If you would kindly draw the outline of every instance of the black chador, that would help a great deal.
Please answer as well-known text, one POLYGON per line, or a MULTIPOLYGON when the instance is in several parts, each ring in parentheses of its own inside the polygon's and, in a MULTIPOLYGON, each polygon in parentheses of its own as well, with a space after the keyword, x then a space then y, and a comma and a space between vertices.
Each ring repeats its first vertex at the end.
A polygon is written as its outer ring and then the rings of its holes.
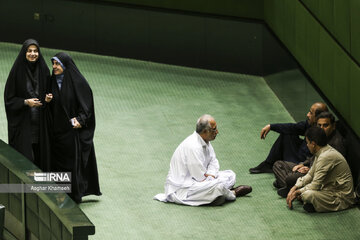
POLYGON ((58 53, 52 58, 53 64, 55 60, 61 64, 63 71, 61 74, 55 74, 54 69, 51 79, 51 90, 53 97, 50 106, 53 121, 52 132, 52 159, 54 166, 53 171, 67 171, 72 173, 72 192, 70 195, 75 202, 81 202, 82 197, 90 194, 101 195, 99 185, 97 167, 93 141, 95 126, 95 118, 93 96, 92 91, 88 83, 84 77, 80 72, 70 56, 65 53, 58 53), (74 128, 71 119, 75 118, 81 124, 81 128, 74 128))
POLYGON ((49 82, 50 75, 49 70, 40 51, 39 45, 37 40, 29 39, 24 42, 20 52, 13 65, 9 75, 5 86, 4 97, 5 106, 8 123, 8 144, 28 158, 44 171, 48 171, 50 168, 49 152, 50 153, 48 137, 45 96, 49 89, 49 82), (26 54, 30 45, 37 46, 38 57, 35 61, 31 61, 26 58, 26 54), (36 107, 30 107, 25 100, 37 98, 42 104, 42 106, 36 107))

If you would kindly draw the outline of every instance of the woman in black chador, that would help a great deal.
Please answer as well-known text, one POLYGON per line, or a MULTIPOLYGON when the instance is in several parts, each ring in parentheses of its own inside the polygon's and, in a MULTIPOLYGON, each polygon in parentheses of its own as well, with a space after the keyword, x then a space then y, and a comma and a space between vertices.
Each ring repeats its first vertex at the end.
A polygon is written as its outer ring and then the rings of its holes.
POLYGON ((49 158, 50 151, 48 143, 47 124, 45 110, 46 102, 51 100, 51 94, 46 95, 49 89, 49 81, 50 75, 49 70, 40 51, 39 45, 37 40, 29 39, 24 42, 20 52, 14 63, 9 75, 5 86, 4 97, 5 106, 8 123, 8 144, 28 158, 44 171, 49 170, 50 159, 49 158))
POLYGON ((80 203, 83 196, 92 194, 101 195, 99 187, 97 167, 93 142, 93 138, 95 129, 95 117, 92 91, 88 83, 84 77, 80 72, 70 56, 65 53, 58 53, 52 59, 53 70, 51 78, 51 90, 53 98, 50 104, 50 108, 53 121, 52 132, 52 163, 54 167, 51 171, 71 172, 72 192, 70 195, 75 202, 80 203))

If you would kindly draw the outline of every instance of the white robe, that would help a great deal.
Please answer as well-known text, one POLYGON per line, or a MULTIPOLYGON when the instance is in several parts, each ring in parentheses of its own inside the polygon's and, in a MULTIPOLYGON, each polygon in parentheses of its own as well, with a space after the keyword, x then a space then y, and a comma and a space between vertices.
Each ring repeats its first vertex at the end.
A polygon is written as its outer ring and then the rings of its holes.
POLYGON ((212 146, 210 142, 207 144, 198 133, 195 132, 189 136, 178 146, 173 155, 170 163, 170 167, 165 185, 165 194, 157 194, 154 199, 165 202, 174 202, 180 204, 195 206, 202 205, 210 203, 220 196, 224 196, 228 200, 235 200, 236 196, 229 189, 234 186, 236 177, 235 173, 231 170, 219 171, 219 164, 212 146), (204 174, 208 174, 213 175, 217 178, 213 179, 210 177, 206 178, 204 174))

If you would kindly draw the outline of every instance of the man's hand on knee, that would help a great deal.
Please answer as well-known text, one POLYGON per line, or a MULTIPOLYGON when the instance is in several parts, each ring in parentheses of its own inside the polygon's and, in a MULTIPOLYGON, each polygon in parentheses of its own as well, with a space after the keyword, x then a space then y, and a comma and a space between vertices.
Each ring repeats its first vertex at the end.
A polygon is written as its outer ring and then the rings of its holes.
POLYGON ((302 167, 299 169, 298 168, 298 172, 303 173, 301 174, 305 174, 308 173, 309 169, 309 167, 304 166, 302 167))
POLYGON ((301 168, 305 166, 303 164, 299 164, 299 165, 294 166, 292 170, 294 172, 299 171, 297 170, 301 168))
POLYGON ((204 174, 205 178, 204 181, 210 181, 215 179, 216 177, 213 175, 204 173, 206 174, 204 174))
POLYGON ((204 176, 207 177, 211 176, 212 177, 215 179, 216 177, 215 176, 211 174, 206 174, 205 172, 204 176))

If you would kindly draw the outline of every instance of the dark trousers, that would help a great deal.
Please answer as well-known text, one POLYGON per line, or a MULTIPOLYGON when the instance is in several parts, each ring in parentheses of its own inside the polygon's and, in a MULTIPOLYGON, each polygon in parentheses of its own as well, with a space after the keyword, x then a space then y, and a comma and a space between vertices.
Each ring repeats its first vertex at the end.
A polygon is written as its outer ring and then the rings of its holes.
POLYGON ((296 163, 281 161, 277 161, 273 166, 273 170, 276 180, 277 184, 279 188, 287 187, 289 191, 294 185, 295 185, 298 178, 303 176, 306 175, 297 171, 295 172, 292 171, 293 167, 297 165, 296 163))
POLYGON ((272 166, 276 161, 281 160, 289 162, 298 163, 303 161, 306 159, 301 159, 301 157, 299 153, 299 150, 301 145, 304 140, 300 139, 298 135, 280 134, 279 136, 273 145, 265 161, 267 163, 272 166))

